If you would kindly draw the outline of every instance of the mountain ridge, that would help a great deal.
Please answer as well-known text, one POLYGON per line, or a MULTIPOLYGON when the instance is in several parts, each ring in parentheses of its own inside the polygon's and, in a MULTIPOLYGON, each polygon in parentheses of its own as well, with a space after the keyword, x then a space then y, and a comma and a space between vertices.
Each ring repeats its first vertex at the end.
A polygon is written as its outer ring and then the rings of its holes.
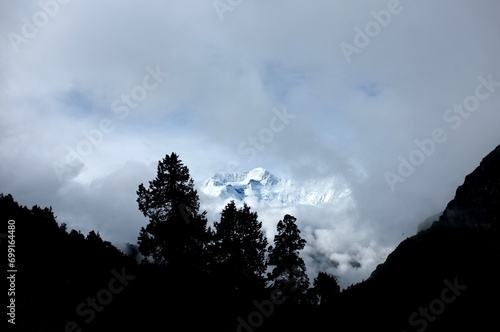
POLYGON ((250 170, 238 173, 216 173, 205 181, 201 187, 201 191, 209 196, 218 197, 224 200, 231 199, 242 201, 252 198, 258 201, 262 201, 270 203, 289 204, 300 204, 311 205, 328 204, 349 196, 351 192, 340 177, 331 177, 319 180, 297 181, 280 179, 261 166, 250 170))
POLYGON ((477 168, 466 176, 462 185, 457 188, 455 196, 448 204, 442 215, 437 219, 431 216, 427 221, 433 221, 431 226, 404 240, 387 257, 385 262, 378 265, 367 280, 352 286, 342 293, 344 314, 347 321, 354 321, 357 315, 363 316, 366 321, 360 321, 351 326, 353 330, 382 327, 387 331, 417 330, 422 331, 487 330, 494 324, 499 305, 490 305, 487 298, 499 298, 500 290, 495 264, 500 258, 500 248, 498 244, 500 233, 498 226, 500 199, 500 144, 482 160, 477 168), (443 299, 443 293, 449 284, 459 285, 463 291, 456 296, 452 302, 443 299), (391 314, 392 319, 387 318, 387 313, 391 314))

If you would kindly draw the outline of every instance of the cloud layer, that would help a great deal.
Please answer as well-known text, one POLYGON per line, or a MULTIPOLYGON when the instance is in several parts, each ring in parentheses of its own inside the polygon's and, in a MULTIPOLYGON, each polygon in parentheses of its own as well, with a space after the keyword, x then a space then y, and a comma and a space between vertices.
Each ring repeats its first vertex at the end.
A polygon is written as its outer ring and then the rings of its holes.
MULTIPOLYGON (((114 243, 135 242, 140 228, 147 222, 137 209, 135 192, 138 185, 154 178, 157 162, 172 151, 178 153, 198 185, 215 172, 264 167, 280 177, 302 180, 342 176, 351 187, 353 206, 297 207, 279 208, 256 205, 253 209, 258 212, 271 235, 273 227, 286 212, 296 216, 308 244, 304 254, 310 270, 326 269, 340 276, 343 287, 365 278, 403 238, 414 234, 419 222, 443 209, 465 177, 500 141, 500 85, 493 83, 480 89, 481 96, 490 93, 475 107, 473 98, 482 78, 500 83, 499 3, 488 1, 443 1, 432 4, 420 1, 318 2, 277 0, 272 2, 234 1, 223 12, 210 1, 153 3, 45 0, 31 3, 2 3, 0 13, 0 71, 0 190, 12 194, 22 204, 52 206, 60 221, 86 232, 95 229, 114 243), (430 138, 437 127, 447 137, 420 161, 414 152, 414 170, 406 177, 399 174, 400 157, 408 160, 420 142, 430 138), (293 116, 282 130, 269 132, 271 119, 284 107, 293 116), (386 171, 402 177, 391 189, 386 179, 386 171), (354 46, 357 51, 347 56, 340 45, 354 46), (256 153, 242 153, 244 143, 256 153), (467 107, 474 110, 456 111, 455 105, 467 107)), ((211 217, 217 219, 222 204, 200 196, 211 217)))

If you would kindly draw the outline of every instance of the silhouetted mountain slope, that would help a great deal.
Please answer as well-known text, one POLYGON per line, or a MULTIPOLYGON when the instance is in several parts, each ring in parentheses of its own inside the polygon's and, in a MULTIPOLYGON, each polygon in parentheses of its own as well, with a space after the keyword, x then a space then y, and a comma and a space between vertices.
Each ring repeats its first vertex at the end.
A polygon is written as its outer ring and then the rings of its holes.
POLYGON ((16 220, 16 329, 22 331, 112 331, 205 330, 253 332, 275 331, 355 331, 372 330, 395 331, 484 331, 496 329, 499 309, 500 288, 495 265, 500 261, 499 222, 500 210, 500 145, 481 161, 480 165, 466 177, 440 218, 429 228, 403 241, 372 274, 368 280, 352 286, 334 297, 328 304, 318 306, 309 302, 269 304, 275 289, 242 286, 236 290, 218 275, 187 266, 180 268, 145 263, 138 264, 92 231, 86 236, 75 230, 68 232, 64 225, 59 225, 51 209, 35 206, 29 209, 16 203, 12 196, 0 194, 0 210, 3 220, 16 220))
POLYGON ((500 289, 495 265, 500 259, 499 231, 498 227, 500 196, 500 146, 484 158, 478 167, 465 178, 464 184, 457 189, 455 197, 447 206, 442 217, 432 227, 405 240, 389 255, 385 263, 378 266, 368 280, 352 287, 342 293, 341 306, 337 311, 344 320, 345 324, 351 323, 346 331, 365 328, 382 328, 386 331, 449 331, 467 328, 474 330, 483 330, 496 325, 496 317, 500 308, 496 299, 490 303, 489 298, 498 299, 500 295, 500 289))
POLYGON ((427 218, 422 222, 418 224, 417 229, 417 233, 418 233, 427 229, 431 227, 434 222, 439 220, 440 216, 444 213, 442 212, 439 213, 434 215, 427 218))
POLYGON ((443 215, 434 227, 460 227, 490 229, 500 230, 500 146, 499 146, 486 156, 472 173, 466 176, 464 183, 458 187, 454 199, 449 202, 443 215))
MULTIPOLYGON (((63 225, 58 225, 51 209, 35 206, 30 209, 15 202, 12 196, 0 194, 0 209, 4 226, 8 220, 15 220, 15 249, 16 289, 15 293, 16 309, 15 327, 20 331, 45 331, 58 330, 63 331, 65 323, 79 318, 76 312, 76 307, 89 296, 101 289, 109 282, 112 268, 118 270, 132 262, 117 249, 108 242, 102 240, 99 235, 92 232, 86 237, 82 234, 74 230, 68 233, 63 225)), ((2 264, 2 268, 8 269, 2 264)))

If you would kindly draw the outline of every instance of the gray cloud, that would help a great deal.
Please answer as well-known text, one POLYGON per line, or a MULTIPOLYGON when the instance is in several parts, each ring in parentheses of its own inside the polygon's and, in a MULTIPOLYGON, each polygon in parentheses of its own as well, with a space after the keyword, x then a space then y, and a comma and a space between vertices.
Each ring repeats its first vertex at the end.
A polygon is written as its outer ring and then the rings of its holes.
MULTIPOLYGON (((500 88, 494 92, 454 130, 443 118, 445 111, 475 92, 479 75, 500 81, 497 2, 448 1, 436 3, 401 1, 402 10, 348 63, 340 47, 341 42, 354 43, 355 27, 362 29, 375 18, 369 12, 387 9, 389 1, 351 2, 274 1, 263 3, 244 1, 220 19, 210 1, 195 3, 174 2, 143 4, 132 2, 71 1, 59 5, 58 11, 29 38, 23 36, 23 17, 30 21, 42 10, 38 3, 2 3, 0 13, 0 72, 0 190, 11 193, 24 205, 52 205, 61 222, 86 231, 96 228, 105 238, 118 242, 135 241, 139 227, 147 222, 137 210, 135 194, 138 184, 153 179, 157 161, 172 151, 178 153, 199 185, 213 173, 226 170, 229 161, 236 161, 240 171, 261 165, 282 178, 320 179, 333 175, 342 176, 352 189, 353 209, 295 207, 288 210, 297 217, 308 243, 304 255, 311 271, 322 267, 340 275, 342 286, 365 278, 403 238, 414 233, 419 222, 443 209, 465 177, 500 142, 499 123, 500 88), (399 155, 407 158, 417 147, 414 141, 428 139, 435 128, 442 128, 448 138, 392 192, 383 172, 397 172, 399 155), (70 170, 63 182, 57 178, 52 163, 66 159, 68 148, 76 149, 90 131, 98 129, 103 118, 113 120, 114 129, 70 170), (238 145, 268 126, 274 110, 285 108, 296 117, 252 158, 239 152, 238 145), (170 74, 122 119, 113 112, 113 102, 142 83, 148 66, 170 74), (26 43, 12 45, 12 32, 26 39, 26 43), (361 263, 359 269, 352 266, 354 261, 361 263)), ((269 232, 288 209, 255 205, 269 232)), ((215 220, 222 205, 201 197, 215 220)))

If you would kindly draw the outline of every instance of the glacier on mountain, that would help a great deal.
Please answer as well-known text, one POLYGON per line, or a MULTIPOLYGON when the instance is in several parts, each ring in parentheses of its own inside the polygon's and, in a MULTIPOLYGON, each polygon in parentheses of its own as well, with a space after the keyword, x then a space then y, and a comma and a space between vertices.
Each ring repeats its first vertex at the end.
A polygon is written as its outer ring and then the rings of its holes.
POLYGON ((229 199, 241 201, 251 198, 261 201, 272 203, 316 205, 321 204, 331 203, 350 195, 351 192, 341 178, 337 177, 329 177, 325 179, 317 180, 300 181, 284 180, 277 177, 262 167, 258 167, 251 170, 239 173, 219 173, 215 174, 205 181, 201 187, 201 191, 207 195, 218 197, 224 200, 229 199))

